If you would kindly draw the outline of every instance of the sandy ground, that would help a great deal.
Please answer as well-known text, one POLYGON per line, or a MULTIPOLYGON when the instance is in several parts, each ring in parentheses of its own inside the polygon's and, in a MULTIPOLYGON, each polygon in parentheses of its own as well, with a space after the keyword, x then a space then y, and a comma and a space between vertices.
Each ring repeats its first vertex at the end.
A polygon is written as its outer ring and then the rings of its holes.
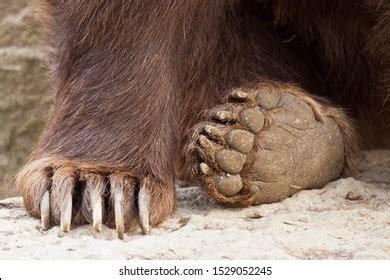
POLYGON ((229 209, 218 206, 201 192, 199 188, 193 187, 178 190, 178 209, 174 216, 152 231, 152 236, 143 236, 138 232, 126 235, 125 241, 118 240, 114 231, 105 227, 100 234, 95 234, 91 226, 84 226, 73 230, 68 234, 63 234, 57 226, 46 232, 41 231, 39 221, 29 217, 23 209, 21 198, 12 198, 0 201, 0 259, 7 259, 390 259, 390 151, 372 151, 366 154, 359 180, 349 178, 336 181, 319 190, 303 191, 281 202, 244 209, 229 209))

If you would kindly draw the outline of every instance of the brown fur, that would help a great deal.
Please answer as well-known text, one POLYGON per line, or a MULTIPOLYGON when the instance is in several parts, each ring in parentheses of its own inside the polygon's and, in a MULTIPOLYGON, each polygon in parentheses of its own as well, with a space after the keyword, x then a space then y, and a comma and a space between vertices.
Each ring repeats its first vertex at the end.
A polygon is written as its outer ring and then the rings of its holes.
POLYGON ((175 165, 179 177, 190 178, 181 152, 188 141, 187 131, 200 120, 199 112, 219 105, 231 89, 239 87, 258 86, 267 81, 281 85, 288 83, 297 85, 299 94, 312 97, 326 114, 333 117, 344 132, 346 146, 347 172, 354 172, 357 149, 357 138, 352 119, 343 112, 349 110, 363 127, 363 139, 373 146, 389 144, 384 138, 374 140, 364 137, 388 126, 390 78, 390 7, 379 1, 358 0, 354 1, 321 0, 317 1, 271 0, 247 1, 243 0, 191 1, 168 0, 144 1, 112 1, 94 0, 70 1, 55 0, 42 2, 42 15, 46 23, 48 50, 47 55, 56 97, 49 120, 30 161, 18 178, 18 185, 22 186, 26 207, 36 216, 42 188, 51 172, 64 164, 74 167, 76 174, 84 169, 109 177, 111 173, 124 172, 135 178, 152 177, 155 201, 162 201, 153 215, 154 225, 174 210, 173 186, 175 165))

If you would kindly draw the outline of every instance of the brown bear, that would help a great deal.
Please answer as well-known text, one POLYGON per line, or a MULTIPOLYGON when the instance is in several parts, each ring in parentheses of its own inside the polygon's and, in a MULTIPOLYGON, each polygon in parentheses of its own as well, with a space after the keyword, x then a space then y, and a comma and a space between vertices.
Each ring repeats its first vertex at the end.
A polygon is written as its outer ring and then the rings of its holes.
POLYGON ((41 13, 47 32, 47 60, 56 94, 48 122, 33 153, 16 178, 16 184, 23 192, 25 206, 31 215, 41 218, 43 228, 59 223, 64 232, 72 226, 91 222, 98 232, 104 224, 115 227, 122 239, 125 231, 140 226, 145 233, 168 217, 175 209, 175 179, 197 182, 219 203, 230 206, 246 206, 279 201, 303 189, 321 187, 340 176, 357 174, 356 161, 359 150, 358 135, 371 146, 383 146, 389 133, 390 47, 390 6, 387 1, 373 0, 256 0, 204 0, 88 1, 42 0, 41 13))

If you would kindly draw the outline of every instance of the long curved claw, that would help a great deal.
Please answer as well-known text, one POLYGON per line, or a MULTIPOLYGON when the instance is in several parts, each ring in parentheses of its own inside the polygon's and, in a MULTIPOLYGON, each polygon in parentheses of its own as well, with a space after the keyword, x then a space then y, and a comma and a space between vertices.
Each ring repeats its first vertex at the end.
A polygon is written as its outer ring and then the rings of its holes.
POLYGON ((81 173, 80 177, 85 181, 85 188, 83 193, 82 208, 83 213, 84 217, 88 222, 92 224, 96 232, 101 232, 102 228, 103 212, 104 206, 104 202, 103 197, 106 186, 106 182, 104 177, 98 174, 88 173, 81 173))
POLYGON ((48 230, 50 226, 50 195, 48 190, 46 190, 43 195, 42 198, 40 206, 41 220, 42 229, 44 230, 48 230))
POLYGON ((93 194, 91 203, 92 207, 93 225, 94 229, 98 232, 101 232, 102 228, 102 199, 99 192, 98 194, 93 194))
POLYGON ((140 188, 138 196, 139 217, 140 224, 143 234, 147 235, 148 234, 150 233, 149 212, 150 208, 150 192, 146 187, 146 180, 148 179, 144 179, 140 188))
POLYGON ((68 193, 65 198, 62 204, 61 209, 61 224, 60 226, 63 232, 69 232, 71 223, 72 211, 72 197, 71 193, 68 193))
POLYGON ((125 226, 124 225, 123 201, 123 192, 122 188, 118 187, 113 190, 114 208, 115 219, 116 229, 118 236, 119 239, 123 239, 124 237, 125 226))

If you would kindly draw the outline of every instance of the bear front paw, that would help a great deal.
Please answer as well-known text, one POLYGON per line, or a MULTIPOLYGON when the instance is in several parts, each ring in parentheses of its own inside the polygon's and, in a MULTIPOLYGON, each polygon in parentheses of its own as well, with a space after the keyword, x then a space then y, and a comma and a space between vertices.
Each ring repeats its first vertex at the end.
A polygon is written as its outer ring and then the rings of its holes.
POLYGON ((103 224, 111 227, 115 227, 119 238, 123 239, 125 231, 139 225, 144 234, 148 234, 151 226, 157 225, 174 211, 175 203, 175 190, 173 184, 161 184, 151 176, 139 178, 130 172, 122 168, 82 162, 49 158, 43 158, 27 164, 17 176, 16 184, 22 191, 26 208, 34 217, 40 217, 43 229, 48 229, 52 223, 59 224, 63 232, 68 232, 72 225, 91 223, 96 231, 100 232, 103 224))

